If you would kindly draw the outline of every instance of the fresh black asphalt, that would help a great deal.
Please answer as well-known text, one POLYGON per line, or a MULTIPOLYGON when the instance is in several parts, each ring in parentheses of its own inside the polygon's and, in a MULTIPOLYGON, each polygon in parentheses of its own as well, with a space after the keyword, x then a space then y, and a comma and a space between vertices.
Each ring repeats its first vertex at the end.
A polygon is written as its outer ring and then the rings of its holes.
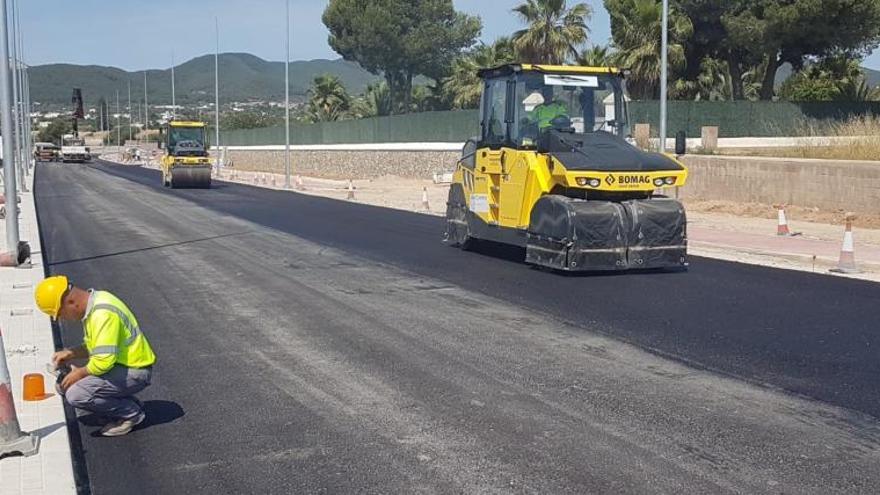
MULTIPOLYGON (((248 414, 242 415, 248 392, 223 388, 236 383, 227 372, 252 373, 246 364, 234 363, 235 345, 248 345, 245 337, 232 338, 228 355, 194 356, 199 342, 186 340, 193 322, 214 325, 227 324, 246 333, 247 320, 242 313, 217 314, 199 306, 199 298, 210 297, 210 290, 200 291, 201 281, 188 279, 176 294, 160 290, 162 277, 192 275, 163 255, 160 248, 198 241, 176 236, 170 221, 185 222, 187 213, 134 201, 139 193, 165 196, 212 211, 216 218, 242 220, 362 259, 389 264, 419 276, 490 297, 544 317, 630 343, 659 356, 794 395, 878 417, 880 412, 877 306, 880 284, 692 257, 688 272, 564 275, 535 269, 521 263, 522 251, 483 245, 475 252, 461 252, 442 243, 443 218, 221 182, 208 190, 163 190, 155 170, 98 163, 88 166, 90 174, 74 173, 59 165, 39 165, 35 188, 40 225, 49 273, 67 273, 75 279, 97 280, 129 299, 142 293, 137 314, 161 315, 164 309, 185 300, 188 313, 154 317, 154 324, 175 327, 176 341, 155 339, 164 367, 153 389, 174 389, 176 395, 210 392, 215 399, 205 406, 228 416, 231 421, 249 422, 248 414), (114 238, 114 229, 131 217, 142 224, 144 232, 163 229, 167 238, 146 249, 143 236, 114 238), (127 193, 86 199, 82 191, 91 187, 87 180, 106 180, 124 178, 132 184, 127 193), (116 258, 126 252, 141 253, 135 264, 116 258), (180 350, 176 364, 167 359, 180 350)), ((161 459, 145 457, 151 453, 173 454, 173 438, 160 449, 131 450, 125 440, 112 443, 83 434, 83 444, 93 488, 106 494, 127 486, 127 474, 102 468, 103 459, 119 459, 123 465, 161 463, 161 459)), ((173 401, 147 401, 157 431, 190 413, 173 401)), ((267 428, 284 431, 286 423, 273 406, 295 415, 288 405, 272 404, 255 408, 252 419, 267 428)), ((368 473, 364 479, 313 486, 314 491, 345 491, 353 486, 376 486, 368 473)), ((211 452, 221 452, 224 439, 213 437, 194 425, 181 435, 197 435, 211 452)), ((217 457, 212 465, 222 472, 228 460, 217 457)), ((254 250, 255 264, 273 254, 254 250)), ((267 446, 279 440, 272 431, 265 431, 267 446)), ((198 468, 183 468, 188 472, 198 481, 198 468)), ((64 337, 65 345, 75 341, 75 332, 64 337)), ((284 473, 271 473, 276 480, 286 478, 284 473)), ((151 489, 169 487, 156 482, 151 489)), ((222 265, 221 255, 210 253, 222 265)), ((217 236, 238 234, 218 231, 217 236)))

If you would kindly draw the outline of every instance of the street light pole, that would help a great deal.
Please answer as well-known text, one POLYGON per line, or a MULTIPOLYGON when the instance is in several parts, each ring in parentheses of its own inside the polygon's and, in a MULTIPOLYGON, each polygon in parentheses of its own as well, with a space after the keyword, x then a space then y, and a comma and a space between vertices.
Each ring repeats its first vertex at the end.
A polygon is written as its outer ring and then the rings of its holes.
POLYGON ((171 57, 172 58, 171 75, 171 79, 172 101, 172 120, 176 120, 176 105, 175 82, 175 74, 174 69, 175 71, 174 65, 175 63, 173 49, 171 57))
POLYGON ((663 154, 666 150, 667 126, 667 106, 668 84, 668 15, 669 7, 668 0, 663 0, 662 5, 662 23, 661 27, 662 31, 661 52, 661 76, 660 115, 660 129, 659 133, 660 141, 659 151, 663 154))
MULTIPOLYGON (((19 76, 21 115, 21 123, 23 143, 23 161, 20 165, 23 171, 23 177, 29 176, 29 170, 32 154, 29 97, 29 89, 27 83, 27 67, 24 62, 24 50, 23 31, 21 27, 19 2, 15 4, 15 11, 16 31, 18 38, 17 44, 18 50, 18 57, 20 65, 19 76)), ((23 178, 22 183, 23 187, 26 187, 26 182, 23 178)))
MULTIPOLYGON (((12 114, 12 96, 10 91, 11 75, 9 64, 9 35, 6 0, 0 0, 0 55, 0 118, 0 131, 2 135, 4 159, 5 188, 7 203, 6 227, 7 249, 15 265, 17 265, 19 236, 18 225, 16 178, 12 114)), ((0 458, 10 455, 19 455, 30 456, 37 453, 39 446, 39 436, 22 432, 16 414, 12 392, 11 380, 6 359, 6 352, 0 335, 0 458)))
MULTIPOLYGON (((3 166, 5 193, 8 203, 8 209, 6 217, 6 231, 7 251, 16 261, 18 256, 18 247, 19 239, 16 177, 17 173, 16 164, 16 152, 14 140, 14 126, 12 118, 13 103, 11 90, 12 76, 9 63, 9 27, 7 17, 6 0, 0 0, 0 28, 2 32, 0 36, 0 59, 5 63, 0 63, 0 133, 2 133, 3 166)), ((5 353, 0 358, 5 360, 5 353)))
POLYGON ((18 60, 17 23, 15 13, 17 9, 17 4, 16 0, 12 0, 11 7, 11 31, 12 53, 11 52, 12 74, 13 115, 14 129, 13 131, 15 136, 14 143, 20 180, 17 185, 22 192, 27 192, 26 180, 24 180, 23 167, 24 158, 23 137, 21 122, 20 93, 19 60, 18 60))
POLYGON ((148 109, 147 80, 147 73, 148 72, 144 71, 144 120, 145 138, 145 142, 149 147, 149 113, 148 109))
POLYGON ((119 91, 117 88, 116 93, 116 113, 117 135, 117 152, 119 152, 119 149, 121 138, 120 118, 121 118, 120 112, 119 97, 119 91))
POLYGON ((131 82, 129 77, 128 81, 128 104, 127 108, 128 116, 129 140, 130 142, 133 138, 132 133, 133 133, 132 128, 132 115, 133 111, 131 101, 131 82))
POLYGON ((215 16, 215 89, 215 145, 217 149, 217 157, 215 160, 217 172, 218 174, 220 171, 220 122, 219 97, 219 23, 217 17, 215 16))
POLYGON ((286 6, 286 46, 285 69, 285 161, 285 188, 290 189, 291 185, 290 139, 290 109, 289 86, 289 72, 290 50, 290 29, 289 6, 289 0, 285 0, 286 6))

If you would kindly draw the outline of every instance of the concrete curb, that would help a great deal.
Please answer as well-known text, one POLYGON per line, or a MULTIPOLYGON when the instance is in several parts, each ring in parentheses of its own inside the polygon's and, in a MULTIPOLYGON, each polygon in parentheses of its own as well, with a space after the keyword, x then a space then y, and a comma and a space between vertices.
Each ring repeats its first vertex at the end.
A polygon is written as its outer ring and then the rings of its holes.
MULTIPOLYGON (((35 308, 33 297, 34 286, 43 278, 44 264, 35 208, 33 189, 33 173, 27 178, 31 193, 21 193, 20 237, 30 243, 32 254, 33 268, 0 268, 0 320, 12 383, 15 406, 22 430, 37 434, 41 439, 39 453, 31 457, 11 457, 0 460, 0 491, 4 494, 75 494, 76 490, 70 444, 62 399, 54 390, 54 378, 46 372, 46 365, 55 349, 51 323, 48 317, 35 308), (22 399, 22 378, 27 373, 40 373, 44 375, 46 390, 51 396, 40 401, 26 403, 22 399)), ((5 233, 5 225, 0 221, 0 234, 5 233)))

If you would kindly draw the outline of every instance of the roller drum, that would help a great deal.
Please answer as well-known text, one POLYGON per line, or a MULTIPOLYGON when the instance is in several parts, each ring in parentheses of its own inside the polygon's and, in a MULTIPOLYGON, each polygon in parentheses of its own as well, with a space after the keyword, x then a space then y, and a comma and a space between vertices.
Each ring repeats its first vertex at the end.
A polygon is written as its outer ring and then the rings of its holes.
POLYGON ((176 166, 171 168, 171 186, 174 188, 209 188, 211 185, 211 166, 176 166))

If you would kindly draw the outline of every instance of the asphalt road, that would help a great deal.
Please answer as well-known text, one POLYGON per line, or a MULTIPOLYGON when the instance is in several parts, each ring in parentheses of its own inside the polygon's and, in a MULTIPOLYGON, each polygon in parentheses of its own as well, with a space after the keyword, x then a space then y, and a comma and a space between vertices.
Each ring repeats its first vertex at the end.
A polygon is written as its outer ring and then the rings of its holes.
MULTIPOLYGON (((689 272, 565 277, 517 263, 517 249, 498 256, 461 252, 440 243, 443 219, 221 182, 210 190, 164 190, 156 172, 135 167, 40 164, 36 178, 37 205, 50 273, 66 273, 82 284, 112 291, 130 303, 160 357, 156 381, 144 394, 149 418, 145 426, 124 439, 92 438, 93 426, 82 425, 83 450, 94 493, 139 493, 489 492, 568 493, 609 492, 815 492, 880 492, 880 394, 875 393, 880 371, 875 310, 880 290, 876 284, 694 258, 689 272)), ((80 330, 76 324, 62 329, 65 343, 76 343, 80 330)))

